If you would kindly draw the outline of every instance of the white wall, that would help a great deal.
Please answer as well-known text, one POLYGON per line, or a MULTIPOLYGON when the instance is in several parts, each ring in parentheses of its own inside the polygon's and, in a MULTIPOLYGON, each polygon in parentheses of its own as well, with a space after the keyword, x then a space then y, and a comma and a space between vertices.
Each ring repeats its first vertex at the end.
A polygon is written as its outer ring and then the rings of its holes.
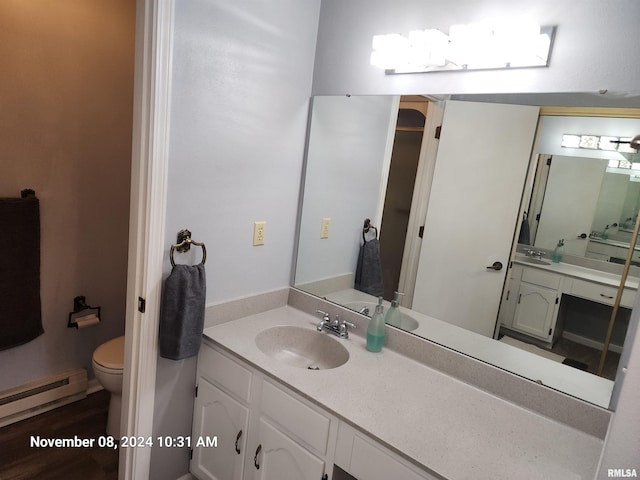
POLYGON ((94 349, 108 339, 124 334, 132 125, 135 4, 127 0, 62 0, 58 2, 7 0, 0 2, 0 57, 3 63, 0 84, 0 197, 19 197, 22 189, 33 188, 40 201, 41 253, 41 307, 44 333, 29 343, 0 352, 0 391, 69 369, 85 368, 93 378, 91 360, 94 349), (73 309, 73 297, 84 294, 89 304, 102 306, 102 324, 83 330, 67 329, 68 314, 73 309))
MULTIPOLYGON (((268 2, 257 0, 182 0, 175 3, 172 92, 165 273, 169 272, 169 249, 181 228, 191 229, 194 240, 206 242, 207 303, 216 303, 289 286, 295 236, 297 209, 309 105, 320 1, 273 0, 268 2), (265 246, 252 247, 253 221, 267 220, 265 246)), ((158 358, 154 435, 190 435, 196 358, 179 361, 158 358)), ((184 449, 157 449, 152 452, 151 478, 173 480, 188 471, 188 452, 184 449)), ((200 249, 194 248, 194 254, 175 255, 178 263, 199 261, 200 249)))
POLYGON ((308 149, 304 200, 300 230, 300 238, 295 282, 299 284, 355 272, 364 219, 369 218, 375 223, 381 193, 382 175, 388 137, 382 134, 395 126, 397 111, 393 109, 394 97, 376 96, 351 97, 314 97, 308 149), (331 218, 329 239, 320 239, 321 222, 324 217, 331 218))
POLYGON ((536 0, 485 0, 476 2, 465 0, 323 0, 322 4, 313 89, 314 95, 369 94, 469 93, 595 91, 602 89, 625 91, 639 91, 640 63, 638 59, 638 20, 640 16, 640 3, 635 0, 536 0), (492 21, 510 18, 528 18, 542 25, 556 25, 557 30, 548 68, 475 72, 441 72, 429 74, 389 75, 369 64, 372 35, 390 33, 406 34, 414 29, 437 28, 446 32, 451 25, 485 20, 492 21))

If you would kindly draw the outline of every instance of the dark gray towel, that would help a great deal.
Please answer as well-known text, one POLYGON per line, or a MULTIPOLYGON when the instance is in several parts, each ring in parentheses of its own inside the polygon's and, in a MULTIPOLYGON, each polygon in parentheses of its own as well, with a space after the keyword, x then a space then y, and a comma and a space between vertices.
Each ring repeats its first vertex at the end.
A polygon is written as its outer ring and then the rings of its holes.
POLYGON ((380 248, 379 241, 377 238, 365 242, 360 249, 356 271, 354 288, 374 296, 382 296, 384 291, 383 286, 382 268, 380 258, 380 248))
POLYGON ((206 276, 203 264, 192 266, 179 264, 174 267, 164 284, 159 326, 159 348, 160 356, 168 359, 179 360, 197 355, 201 342, 204 324, 206 289, 206 276))
POLYGON ((523 218, 519 235, 518 243, 521 244, 526 245, 530 245, 530 229, 529 225, 526 214, 523 218))
POLYGON ((40 228, 39 201, 34 195, 24 198, 0 198, 0 350, 17 346, 29 342, 44 333, 41 317, 40 280, 40 228))

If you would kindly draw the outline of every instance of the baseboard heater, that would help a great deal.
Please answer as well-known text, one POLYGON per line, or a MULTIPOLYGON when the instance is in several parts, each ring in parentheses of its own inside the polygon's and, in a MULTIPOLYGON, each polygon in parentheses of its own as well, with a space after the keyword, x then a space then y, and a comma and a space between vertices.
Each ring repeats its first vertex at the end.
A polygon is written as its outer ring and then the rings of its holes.
POLYGON ((84 368, 79 370, 68 371, 53 375, 13 388, 0 392, 0 427, 5 426, 84 398, 86 397, 87 385, 87 372, 84 368))

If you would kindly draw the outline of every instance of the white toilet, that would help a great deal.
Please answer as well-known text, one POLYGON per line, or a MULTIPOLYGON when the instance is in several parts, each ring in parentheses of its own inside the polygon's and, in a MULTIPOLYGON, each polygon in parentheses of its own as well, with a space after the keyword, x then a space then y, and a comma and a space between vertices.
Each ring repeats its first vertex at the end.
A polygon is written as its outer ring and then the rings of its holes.
POLYGON ((92 360, 93 368, 96 378, 103 387, 111 393, 106 432, 117 440, 120 438, 120 424, 122 392, 124 357, 124 347, 125 337, 121 336, 110 340, 98 347, 94 352, 92 360))

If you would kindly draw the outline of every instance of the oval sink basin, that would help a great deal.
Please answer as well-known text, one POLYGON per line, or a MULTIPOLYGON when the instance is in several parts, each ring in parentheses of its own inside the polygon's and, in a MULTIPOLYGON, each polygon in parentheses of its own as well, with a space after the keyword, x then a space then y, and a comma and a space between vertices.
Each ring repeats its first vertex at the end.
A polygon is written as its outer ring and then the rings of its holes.
POLYGON ((327 334, 306 328, 294 326, 277 326, 262 331, 256 337, 255 341, 258 348, 267 355, 281 362, 290 366, 312 370, 320 370, 336 368, 346 363, 349 358, 349 352, 340 342, 327 334))
MULTIPOLYGON (((365 314, 371 317, 375 310, 377 303, 371 302, 366 302, 348 302, 343 305, 348 308, 365 314), (369 310, 366 312, 362 311, 366 308, 369 310)), ((405 313, 401 309, 400 325, 393 325, 399 328, 406 331, 412 331, 417 329, 419 325, 418 321, 416 319, 405 313)), ((385 308, 385 313, 387 310, 385 308)))

